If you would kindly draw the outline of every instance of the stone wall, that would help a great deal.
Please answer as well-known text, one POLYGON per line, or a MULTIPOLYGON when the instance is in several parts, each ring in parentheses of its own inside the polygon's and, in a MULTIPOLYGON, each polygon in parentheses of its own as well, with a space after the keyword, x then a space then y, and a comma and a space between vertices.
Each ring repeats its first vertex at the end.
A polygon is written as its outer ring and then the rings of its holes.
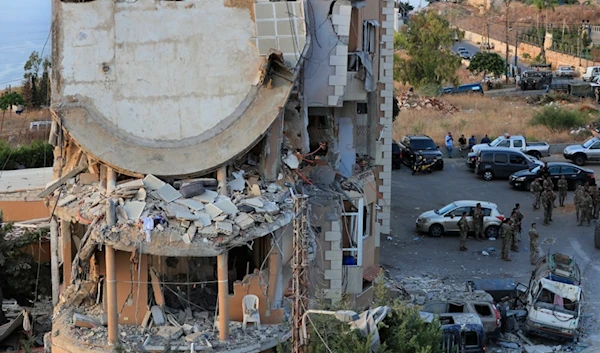
MULTIPOLYGON (((582 74, 588 66, 600 65, 600 63, 589 60, 581 59, 575 56, 561 53, 551 50, 546 50, 546 56, 547 62, 552 63, 553 70, 562 65, 571 66, 575 68, 575 70, 582 74)), ((536 57, 541 51, 540 47, 526 43, 519 42, 517 55, 522 59, 524 54, 528 54, 532 58, 536 57)), ((489 41, 494 47, 494 51, 501 55, 504 59, 506 52, 506 43, 502 41, 490 38, 489 41)), ((465 31, 465 39, 476 44, 484 41, 484 37, 480 34, 469 31, 465 31)), ((509 44, 508 48, 509 52, 509 58, 514 57, 515 48, 514 44, 509 44)))

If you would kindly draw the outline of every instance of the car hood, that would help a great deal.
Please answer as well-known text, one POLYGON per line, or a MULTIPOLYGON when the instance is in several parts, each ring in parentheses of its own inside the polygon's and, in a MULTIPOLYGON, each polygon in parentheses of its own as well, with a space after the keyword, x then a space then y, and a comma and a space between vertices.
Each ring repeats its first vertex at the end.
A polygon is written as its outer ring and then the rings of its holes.
POLYGON ((483 149, 492 147, 490 145, 490 144, 485 143, 483 144, 477 144, 473 146, 472 147, 472 151, 476 152, 483 149))
POLYGON ((577 152, 579 151, 583 151, 584 149, 582 145, 569 145, 564 149, 564 153, 568 154, 571 153, 577 152))
POLYGON ((528 169, 524 169, 516 172, 511 175, 515 177, 517 177, 515 178, 526 176, 532 176, 536 175, 536 174, 532 172, 528 169))
POLYGON ((421 218, 430 218, 438 216, 438 215, 434 210, 430 210, 425 212, 420 215, 419 215, 418 219, 421 218))
POLYGON ((438 150, 416 150, 415 153, 422 156, 426 158, 430 158, 441 157, 442 155, 442 153, 438 150))

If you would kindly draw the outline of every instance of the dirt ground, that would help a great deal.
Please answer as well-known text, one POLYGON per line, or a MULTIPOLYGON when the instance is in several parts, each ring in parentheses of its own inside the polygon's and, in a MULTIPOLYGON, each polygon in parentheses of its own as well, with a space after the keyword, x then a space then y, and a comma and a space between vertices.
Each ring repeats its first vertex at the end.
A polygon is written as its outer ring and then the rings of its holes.
MULTIPOLYGON (((43 140, 47 139, 49 132, 49 126, 42 127, 37 131, 30 131, 30 123, 34 121, 47 121, 51 120, 51 115, 48 109, 29 110, 25 108, 25 111, 19 115, 11 111, 7 111, 4 115, 4 121, 0 135, 0 139, 8 142, 12 145, 28 144, 32 141, 39 140, 43 140)), ((2 112, 0 112, 0 120, 2 116, 2 112)))

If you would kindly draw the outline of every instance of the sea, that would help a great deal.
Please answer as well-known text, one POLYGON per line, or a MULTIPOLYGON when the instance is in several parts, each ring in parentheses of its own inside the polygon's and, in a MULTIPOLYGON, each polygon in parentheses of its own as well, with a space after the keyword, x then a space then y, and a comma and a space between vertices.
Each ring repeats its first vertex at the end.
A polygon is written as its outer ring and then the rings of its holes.
POLYGON ((51 38, 49 38, 51 22, 51 0, 0 0, 0 91, 10 85, 15 86, 21 85, 23 79, 24 65, 33 51, 37 51, 45 57, 51 55, 51 38))

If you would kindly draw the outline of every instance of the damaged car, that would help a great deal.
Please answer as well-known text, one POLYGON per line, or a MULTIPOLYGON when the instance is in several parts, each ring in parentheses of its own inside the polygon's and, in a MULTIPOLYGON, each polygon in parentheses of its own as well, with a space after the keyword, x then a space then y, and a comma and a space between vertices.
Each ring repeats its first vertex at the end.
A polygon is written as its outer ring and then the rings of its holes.
POLYGON ((562 254, 556 253, 541 259, 533 272, 526 295, 526 300, 527 317, 524 329, 527 333, 554 339, 572 341, 576 339, 581 322, 581 311, 582 291, 580 287, 580 275, 579 268, 572 257, 562 254))

